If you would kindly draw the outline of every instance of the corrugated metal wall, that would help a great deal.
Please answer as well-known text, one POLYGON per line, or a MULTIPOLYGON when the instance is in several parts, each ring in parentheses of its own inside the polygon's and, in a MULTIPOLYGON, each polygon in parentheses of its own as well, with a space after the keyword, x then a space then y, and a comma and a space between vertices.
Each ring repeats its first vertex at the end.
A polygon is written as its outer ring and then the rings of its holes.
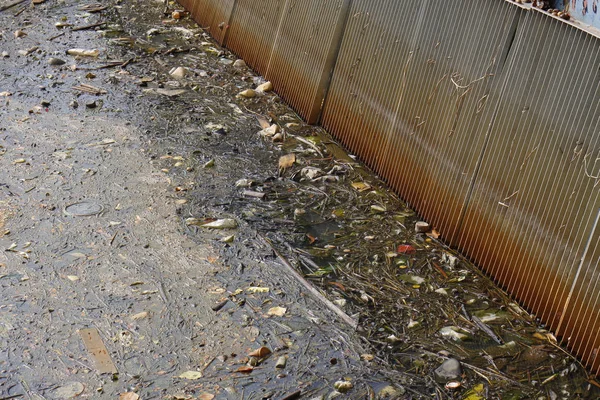
POLYGON ((596 222, 600 205, 596 179, 586 175, 598 175, 598 168, 593 165, 600 144, 598 130, 600 77, 598 71, 600 59, 600 41, 586 33, 538 12, 527 12, 517 34, 508 65, 501 74, 504 88, 493 123, 488 130, 489 140, 460 231, 458 245, 527 307, 532 310, 559 335, 569 341, 576 353, 597 366, 597 357, 591 352, 600 345, 598 336, 600 317, 598 275, 598 258, 596 222))
POLYGON ((221 0, 217 1, 211 0, 179 0, 180 4, 190 11, 195 20, 213 36, 219 43, 223 44, 225 36, 227 33, 229 23, 236 0, 221 0))
POLYGON ((209 26, 212 34, 274 83, 275 88, 307 121, 320 123, 383 177, 428 220, 437 226, 448 243, 464 252, 545 322, 597 374, 600 370, 600 245, 600 197, 600 105, 598 101, 600 86, 600 39, 563 21, 503 0, 409 1, 371 0, 181 0, 203 26, 209 26))

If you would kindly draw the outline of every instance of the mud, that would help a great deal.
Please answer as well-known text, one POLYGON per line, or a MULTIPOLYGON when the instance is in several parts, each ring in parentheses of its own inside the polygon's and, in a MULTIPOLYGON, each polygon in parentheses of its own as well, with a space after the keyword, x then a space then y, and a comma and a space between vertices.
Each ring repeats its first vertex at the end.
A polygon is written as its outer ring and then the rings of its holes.
POLYGON ((14 7, 0 14, 0 49, 10 55, 0 59, 0 91, 12 93, 0 98, 0 248, 0 344, 0 398, 55 399, 82 390, 80 397, 107 398, 139 395, 141 399, 250 399, 273 398, 375 398, 379 395, 400 398, 598 398, 598 388, 578 362, 551 341, 553 337, 471 265, 431 237, 413 232, 417 216, 371 173, 341 151, 321 129, 305 125, 274 93, 243 100, 235 95, 262 82, 249 70, 232 66, 235 56, 220 48, 189 19, 175 20, 161 14, 162 2, 128 0, 113 2, 98 14, 79 9, 88 3, 49 1, 34 6, 14 7), (287 261, 360 324, 356 333, 296 281, 283 267, 287 261), (77 331, 96 328, 119 373, 102 375, 77 331), (449 356, 461 359, 463 370, 458 390, 446 389, 433 372, 449 356), (234 217, 239 227, 221 231, 185 224, 188 217, 206 221, 234 217), (266 118, 285 129, 282 143, 260 136, 257 117, 266 118), (69 48, 100 49, 99 58, 66 56, 69 48), (447 326, 457 326, 469 340, 455 342, 442 335, 447 326), (278 158, 293 152, 297 161, 288 169, 279 169, 278 158), (273 352, 263 360, 252 359, 248 354, 264 345, 273 352), (57 22, 80 26, 107 23, 89 30, 56 29, 57 22), (186 78, 178 80, 168 75, 172 67, 188 67, 186 78), (107 92, 97 95, 72 89, 84 83, 107 92), (343 395, 333 389, 338 381, 352 382, 352 389, 343 395), (65 65, 49 65, 51 56, 66 61, 65 65), (287 357, 285 368, 275 368, 280 357, 287 357), (242 179, 253 181, 245 187, 235 184, 242 179), (20 29, 28 35, 17 38, 12 33, 20 29), (319 169, 309 177, 306 167, 319 169), (485 328, 500 338, 501 346, 485 328))

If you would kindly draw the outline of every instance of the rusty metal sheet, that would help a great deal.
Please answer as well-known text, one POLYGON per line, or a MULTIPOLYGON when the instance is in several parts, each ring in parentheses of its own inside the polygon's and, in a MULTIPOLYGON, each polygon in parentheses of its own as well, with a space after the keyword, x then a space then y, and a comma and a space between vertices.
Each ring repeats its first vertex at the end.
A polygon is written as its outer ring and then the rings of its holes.
POLYGON ((595 222, 600 206, 598 178, 599 165, 594 161, 600 148, 599 126, 600 106, 597 100, 600 93, 600 77, 596 71, 600 59, 600 41, 584 32, 537 12, 529 12, 519 29, 509 67, 503 77, 504 89, 493 123, 487 133, 489 140, 468 205, 458 244, 468 254, 514 296, 537 315, 590 366, 594 363, 594 349, 598 349, 598 289, 591 283, 598 281, 598 250, 588 251, 590 235, 596 235, 595 222), (595 321, 587 325, 591 317, 595 321))
POLYGON ((286 0, 237 0, 234 6, 228 30, 223 43, 239 56, 245 60, 247 64, 262 75, 266 74, 272 49, 276 38, 276 34, 280 27, 286 0))
MULTIPOLYGON (((327 1, 239 0, 222 15, 232 14, 223 34, 210 30, 257 71, 273 81, 277 91, 310 122, 317 121, 325 97, 321 122, 330 132, 378 173, 426 219, 435 225, 449 244, 459 248, 544 322, 595 372, 600 372, 600 281, 599 250, 600 180, 599 89, 600 39, 547 14, 501 0, 478 2, 474 0, 403 2, 384 0, 331 0, 327 1)), ((199 20, 227 20, 217 16, 215 0, 188 0, 199 20)))
POLYGON ((199 23, 204 28, 221 44, 223 44, 235 2, 235 0, 179 0, 180 4, 186 8, 191 14, 195 21, 199 23))
POLYGON ((323 1, 319 0, 310 0, 302 2, 288 2, 283 12, 282 19, 275 36, 275 41, 266 67, 265 77, 273 83, 277 92, 285 99, 310 123, 317 122, 334 65, 349 9, 350 0, 323 1))
POLYGON ((485 135, 480 127, 489 125, 493 100, 498 98, 499 88, 494 84, 496 72, 503 67, 503 60, 521 11, 503 2, 486 2, 478 5, 478 13, 471 13, 472 1, 440 2, 427 1, 410 3, 358 0, 353 3, 342 46, 323 115, 323 124, 350 149, 362 158, 427 219, 435 223, 447 241, 452 242, 459 225, 459 220, 485 141, 485 135))

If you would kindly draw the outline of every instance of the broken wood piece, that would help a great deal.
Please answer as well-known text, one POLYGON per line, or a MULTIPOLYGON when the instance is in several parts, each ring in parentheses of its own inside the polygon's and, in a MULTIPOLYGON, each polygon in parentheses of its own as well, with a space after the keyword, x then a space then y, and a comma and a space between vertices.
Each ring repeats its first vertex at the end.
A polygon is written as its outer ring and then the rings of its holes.
POLYGON ((85 84, 81 84, 77 86, 72 87, 74 88, 73 89, 81 91, 87 93, 99 95, 100 94, 105 94, 108 92, 105 90, 100 88, 85 84))
POLYGON ((109 373, 116 374, 118 371, 111 358, 109 353, 100 336, 97 329, 93 328, 79 329, 79 333, 86 348, 93 358, 97 369, 99 373, 109 373))
POLYGON ((100 3, 93 3, 95 4, 90 4, 80 7, 79 10, 84 11, 91 12, 89 13, 94 13, 102 11, 108 8, 108 6, 100 3))
POLYGON ((249 190, 244 190, 243 193, 244 196, 248 197, 252 197, 261 199, 265 197, 266 193, 262 192, 251 191, 249 190))
POLYGON ((64 35, 65 35, 66 32, 62 31, 64 32, 62 32, 47 39, 49 41, 51 41, 55 39, 64 35))
POLYGON ((349 316, 342 310, 329 300, 322 294, 298 272, 296 270, 282 254, 276 250, 270 240, 259 234, 259 236, 265 244, 267 244, 275 254, 289 273, 300 283, 317 299, 346 323, 355 330, 358 326, 358 322, 349 316))

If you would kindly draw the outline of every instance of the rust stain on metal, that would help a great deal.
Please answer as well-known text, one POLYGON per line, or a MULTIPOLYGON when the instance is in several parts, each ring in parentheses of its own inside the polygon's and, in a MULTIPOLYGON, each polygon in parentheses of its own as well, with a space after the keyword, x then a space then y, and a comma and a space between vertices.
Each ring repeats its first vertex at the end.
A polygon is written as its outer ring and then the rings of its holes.
POLYGON ((600 372, 600 247, 598 172, 589 165, 600 147, 598 124, 600 86, 596 70, 600 57, 598 39, 560 21, 501 0, 478 3, 478 13, 472 13, 472 1, 439 2, 345 1, 238 0, 234 1, 184 0, 185 5, 210 32, 274 84, 276 91, 309 122, 319 122, 343 144, 382 177, 427 220, 435 224, 448 244, 461 250, 555 332, 557 336, 594 372, 600 372), (229 21, 224 34, 213 26, 220 21, 229 21))

